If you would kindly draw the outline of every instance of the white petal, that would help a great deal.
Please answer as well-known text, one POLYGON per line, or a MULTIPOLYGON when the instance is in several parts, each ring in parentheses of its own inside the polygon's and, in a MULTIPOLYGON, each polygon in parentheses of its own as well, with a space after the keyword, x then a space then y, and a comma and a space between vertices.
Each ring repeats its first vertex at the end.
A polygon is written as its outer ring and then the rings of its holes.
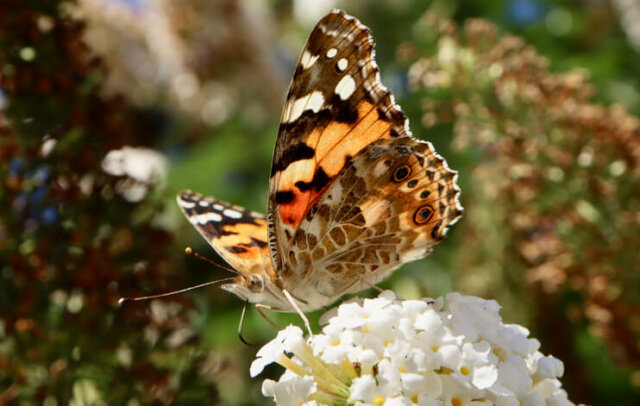
POLYGON ((419 300, 406 300, 401 303, 402 313, 403 317, 407 317, 413 319, 414 319, 424 312, 430 306, 426 302, 419 300))
MULTIPOLYGON (((522 357, 515 355, 511 355, 506 361, 499 365, 498 370, 498 379, 497 383, 499 387, 506 388, 517 396, 530 392, 533 382, 527 371, 526 363, 522 357)), ((498 389, 498 387, 492 387, 491 390, 495 393, 502 393, 502 389, 498 389)))
POLYGON ((536 384, 533 388, 533 392, 534 391, 540 395, 544 400, 550 397, 560 388, 560 384, 558 380, 554 379, 544 379, 536 384))
POLYGON ((275 338, 260 349, 256 355, 257 358, 253 361, 250 367, 250 374, 252 378, 261 373, 265 366, 277 361, 277 359, 286 351, 285 342, 288 338, 291 340, 295 340, 297 336, 301 336, 302 334, 300 328, 291 325, 279 332, 275 338))
POLYGON ((402 394, 401 375, 396 365, 392 364, 389 360, 384 359, 378 363, 378 374, 377 376, 378 384, 383 390, 385 397, 395 397, 402 394))
POLYGON ((439 397, 442 392, 442 382, 439 375, 431 371, 424 374, 416 374, 412 373, 408 374, 402 374, 401 379, 404 393, 415 394, 423 394, 434 399, 439 397))
POLYGON ((460 363, 461 353, 461 349, 454 345, 446 345, 437 350, 440 355, 441 355, 445 366, 456 371, 460 363))
POLYGON ((411 406, 412 402, 408 399, 404 397, 400 396, 395 397, 387 398, 385 400, 384 406, 411 406))
POLYGON ((375 380, 372 375, 364 375, 354 379, 351 384, 350 391, 351 396, 349 397, 353 400, 367 401, 371 400, 375 396, 374 393, 376 391, 377 387, 375 380))
POLYGON ((538 362, 537 374, 538 374, 544 377, 553 378, 558 378, 563 376, 564 372, 564 367, 563 362, 552 356, 548 356, 540 359, 538 362))
POLYGON ((277 384, 277 382, 270 379, 266 379, 263 381, 262 388, 262 393, 264 396, 273 397, 274 393, 275 387, 277 384))
POLYGON ((520 400, 521 400, 522 406, 545 406, 545 401, 536 393, 528 393, 523 396, 520 400))
POLYGON ((472 380, 473 385, 479 389, 486 389, 490 387, 497 381, 498 373, 496 366, 492 365, 474 368, 472 380))
POLYGON ((575 404, 568 400, 567 393, 563 390, 557 390, 551 398, 547 399, 547 405, 550 406, 571 406, 575 404))
POLYGON ((379 360, 379 357, 373 350, 360 347, 349 349, 348 354, 348 359, 354 362, 360 363, 363 369, 370 368, 374 366, 379 360))
POLYGON ((301 377, 294 375, 288 375, 285 380, 284 376, 277 382, 266 380, 263 384, 262 389, 263 395, 274 398, 276 404, 286 406, 296 406, 307 400, 310 395, 316 391, 315 384, 312 377, 309 376, 301 377))
POLYGON ((251 363, 250 368, 250 377, 254 377, 258 375, 263 371, 265 367, 273 362, 273 361, 265 359, 266 358, 257 358, 251 363))

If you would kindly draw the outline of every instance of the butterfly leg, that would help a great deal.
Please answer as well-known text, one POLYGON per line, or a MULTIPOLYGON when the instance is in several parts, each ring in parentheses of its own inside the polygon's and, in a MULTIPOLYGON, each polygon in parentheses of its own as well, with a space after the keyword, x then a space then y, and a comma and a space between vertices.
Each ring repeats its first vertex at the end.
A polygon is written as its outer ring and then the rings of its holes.
POLYGON ((245 340, 242 334, 242 329, 245 317, 246 311, 249 301, 245 301, 242 311, 238 327, 238 336, 241 341, 242 342, 247 345, 253 347, 257 347, 256 345, 252 344, 245 340))
POLYGON ((385 290, 378 286, 367 281, 363 278, 361 278, 360 282, 366 285, 370 288, 374 289, 379 292, 377 293, 381 293, 385 290))
POLYGON ((256 309, 263 318, 277 331, 281 330, 280 329, 263 311, 263 309, 270 310, 276 310, 272 308, 272 307, 258 303, 258 304, 255 305, 256 309))
POLYGON ((297 303, 297 302, 293 296, 285 289, 281 290, 285 296, 292 306, 296 311, 302 319, 308 332, 309 332, 309 337, 313 339, 313 333, 311 329, 309 321, 305 314, 300 308, 297 303))

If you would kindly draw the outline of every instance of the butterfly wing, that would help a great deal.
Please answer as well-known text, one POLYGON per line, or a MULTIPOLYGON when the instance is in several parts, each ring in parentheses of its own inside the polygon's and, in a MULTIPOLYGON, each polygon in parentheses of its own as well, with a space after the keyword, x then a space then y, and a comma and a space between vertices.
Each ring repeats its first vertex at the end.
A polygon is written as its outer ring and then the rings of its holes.
POLYGON ((268 212, 269 244, 275 270, 288 268, 287 258, 292 240, 306 214, 344 168, 349 158, 357 156, 363 148, 380 139, 411 136, 406 117, 396 105, 390 92, 379 81, 379 70, 373 58, 374 46, 369 30, 356 19, 346 15, 341 11, 334 11, 322 19, 313 30, 299 58, 284 107, 272 165, 268 212))
POLYGON ((444 238, 448 227, 460 218, 463 210, 458 201, 460 191, 456 183, 457 173, 450 170, 443 159, 433 151, 431 144, 408 137, 393 139, 383 139, 370 144, 358 155, 349 159, 344 168, 304 218, 294 236, 287 259, 291 265, 284 287, 311 304, 320 305, 334 301, 343 294, 365 289, 384 279, 402 263, 419 259, 427 255, 435 244, 444 238))
POLYGON ((177 195, 177 201, 184 214, 221 257, 240 273, 244 275, 266 272, 275 279, 275 275, 271 263, 267 240, 267 222, 265 216, 238 206, 190 191, 183 191, 177 195))
POLYGON ((461 215, 455 174, 433 150, 430 144, 413 139, 408 127, 408 121, 388 90, 380 83, 379 70, 374 60, 374 44, 368 29, 356 19, 335 10, 322 19, 312 31, 299 59, 284 107, 270 176, 268 217, 190 192, 183 192, 177 200, 189 219, 220 255, 243 274, 259 267, 266 270, 270 295, 252 295, 246 290, 233 292, 253 302, 268 302, 281 309, 292 309, 282 293, 284 288, 295 296, 305 310, 312 310, 332 302, 343 294, 363 289, 381 280, 402 263, 424 257, 461 215))

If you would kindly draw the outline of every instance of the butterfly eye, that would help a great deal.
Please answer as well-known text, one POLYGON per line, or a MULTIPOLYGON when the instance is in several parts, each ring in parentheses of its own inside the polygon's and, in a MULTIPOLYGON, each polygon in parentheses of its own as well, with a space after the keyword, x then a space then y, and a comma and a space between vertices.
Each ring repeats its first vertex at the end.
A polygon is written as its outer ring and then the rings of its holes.
POLYGON ((410 168, 409 166, 405 164, 398 167, 395 171, 393 175, 393 180, 396 182, 400 182, 406 179, 410 174, 410 168))
POLYGON ((425 205, 420 207, 419 207, 416 211, 414 215, 414 222, 419 225, 427 223, 432 217, 433 215, 433 210, 430 205, 425 205))
POLYGON ((251 274, 248 280, 248 286, 247 286, 249 290, 255 293, 259 293, 263 291, 264 289, 264 283, 262 277, 259 276, 259 275, 251 274))

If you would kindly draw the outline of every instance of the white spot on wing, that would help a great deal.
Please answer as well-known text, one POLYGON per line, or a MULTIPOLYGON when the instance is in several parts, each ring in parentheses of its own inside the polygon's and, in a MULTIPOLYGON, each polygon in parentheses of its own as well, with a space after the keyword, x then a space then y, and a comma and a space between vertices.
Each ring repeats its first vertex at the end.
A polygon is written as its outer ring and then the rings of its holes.
POLYGON ((225 209, 223 212, 224 215, 231 218, 236 219, 238 219, 242 217, 242 213, 238 211, 231 209, 225 209))
POLYGON ((348 65, 348 62, 346 58, 342 58, 338 61, 337 66, 340 71, 345 71, 348 65))
POLYGON ((340 81, 337 85, 335 89, 335 93, 343 100, 345 100, 351 96, 356 89, 356 85, 355 81, 351 75, 345 75, 340 81))
POLYGON ((382 177, 389 169, 389 167, 381 160, 375 164, 373 171, 374 177, 378 178, 382 177))
POLYGON ((311 110, 316 113, 321 110, 324 104, 324 97, 320 91, 315 91, 294 101, 288 102, 284 109, 283 120, 285 122, 293 122, 299 118, 305 110, 311 110))
POLYGON ((198 202, 199 206, 204 207, 206 207, 210 205, 210 203, 204 200, 202 200, 198 202))
POLYGON ((189 209, 194 208, 196 204, 193 202, 185 201, 181 199, 180 201, 180 205, 182 208, 189 209))
POLYGON ((222 217, 220 214, 212 212, 208 212, 193 216, 189 219, 191 223, 195 224, 199 224, 203 225, 208 223, 209 222, 218 222, 222 221, 222 217))
POLYGON ((320 57, 311 55, 308 51, 305 50, 301 58, 301 64, 304 69, 307 69, 314 65, 317 60, 320 57))
POLYGON ((321 221, 319 217, 314 217, 314 219, 308 224, 307 229, 306 231, 307 235, 313 235, 317 237, 322 234, 321 231, 321 225, 320 223, 321 221))
POLYGON ((224 206, 223 206, 219 204, 214 204, 213 207, 215 210, 220 211, 224 210, 224 206))
POLYGON ((337 54, 337 50, 336 48, 332 48, 328 50, 326 54, 326 57, 330 59, 336 56, 337 54))
POLYGON ((332 190, 330 194, 326 195, 325 200, 326 198, 325 203, 332 203, 334 204, 342 200, 343 189, 342 185, 338 183, 334 183, 332 186, 332 190))

